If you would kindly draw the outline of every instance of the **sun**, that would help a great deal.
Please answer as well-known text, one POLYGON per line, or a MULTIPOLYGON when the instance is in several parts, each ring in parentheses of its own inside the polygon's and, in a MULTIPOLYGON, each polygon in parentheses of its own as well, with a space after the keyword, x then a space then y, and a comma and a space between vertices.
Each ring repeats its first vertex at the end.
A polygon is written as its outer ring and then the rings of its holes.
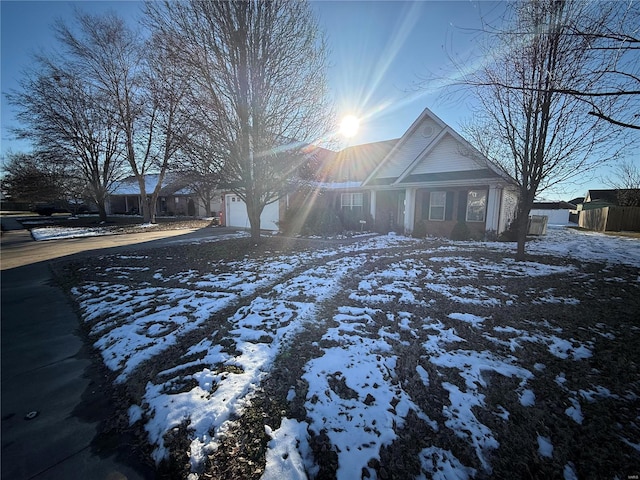
POLYGON ((344 136, 350 138, 355 136, 358 132, 360 124, 359 120, 356 116, 352 115, 346 115, 342 120, 340 127, 340 133, 344 136))

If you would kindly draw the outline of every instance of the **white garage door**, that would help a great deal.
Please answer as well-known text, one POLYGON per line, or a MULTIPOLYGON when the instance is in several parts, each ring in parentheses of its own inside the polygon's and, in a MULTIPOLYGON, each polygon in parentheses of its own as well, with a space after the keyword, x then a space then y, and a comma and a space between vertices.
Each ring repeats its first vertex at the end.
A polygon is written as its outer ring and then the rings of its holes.
MULTIPOLYGON (((250 225, 245 203, 235 194, 225 194, 226 216, 226 225, 231 227, 244 228, 249 229, 250 225)), ((261 229, 268 230, 278 230, 277 222, 279 221, 279 211, 278 200, 264 207, 261 217, 261 229)))

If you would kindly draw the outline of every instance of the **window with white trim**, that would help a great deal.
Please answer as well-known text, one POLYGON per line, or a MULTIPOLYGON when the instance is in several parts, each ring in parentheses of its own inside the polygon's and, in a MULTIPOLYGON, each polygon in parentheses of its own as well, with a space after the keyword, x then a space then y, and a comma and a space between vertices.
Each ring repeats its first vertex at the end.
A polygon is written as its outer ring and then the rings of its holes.
POLYGON ((429 220, 443 221, 445 220, 446 198, 446 191, 435 191, 430 193, 429 212, 429 220))
POLYGON ((357 207, 359 208, 363 207, 363 193, 341 193, 341 208, 348 208, 352 209, 357 207))
POLYGON ((487 199, 487 190, 470 190, 467 195, 466 221, 471 222, 484 222, 485 220, 487 199))

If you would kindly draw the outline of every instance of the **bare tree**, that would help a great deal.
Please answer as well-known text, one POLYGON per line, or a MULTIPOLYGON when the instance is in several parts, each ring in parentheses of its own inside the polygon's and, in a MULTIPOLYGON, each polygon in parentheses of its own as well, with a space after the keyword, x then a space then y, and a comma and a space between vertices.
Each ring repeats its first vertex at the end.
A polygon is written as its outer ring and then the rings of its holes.
POLYGON ((181 126, 186 117, 180 109, 186 83, 185 79, 174 67, 176 63, 164 55, 169 51, 161 47, 163 38, 155 37, 145 41, 140 35, 129 28, 121 18, 112 13, 101 16, 88 15, 78 11, 76 15, 76 31, 63 23, 58 23, 56 29, 58 36, 68 55, 83 75, 97 85, 105 101, 104 106, 116 121, 121 131, 125 157, 139 185, 144 222, 155 222, 156 202, 170 161, 179 148, 179 141, 182 137, 181 126), (149 193, 146 181, 150 174, 157 174, 157 181, 149 193))
POLYGON ((218 191, 221 179, 221 173, 224 163, 224 153, 218 150, 218 145, 212 143, 207 135, 194 133, 184 145, 179 154, 174 168, 177 168, 180 175, 186 178, 190 187, 198 196, 205 207, 205 214, 208 218, 212 215, 211 208, 211 203, 218 191))
POLYGON ((640 130, 640 10, 633 0, 592 2, 588 5, 586 13, 572 26, 573 33, 587 40, 594 59, 592 66, 585 74, 592 79, 586 87, 568 87, 560 86, 557 91, 585 102, 591 107, 589 114, 605 120, 621 127, 640 130))
POLYGON ((49 157, 62 158, 69 162, 73 174, 87 186, 86 192, 98 209, 101 221, 107 221, 105 204, 108 193, 122 172, 121 168, 123 160, 120 142, 120 131, 112 115, 103 108, 104 99, 99 90, 64 61, 53 56, 39 56, 33 73, 22 80, 20 91, 8 95, 9 101, 20 108, 18 118, 24 126, 16 130, 19 137, 31 139, 40 155, 49 152, 49 157))
POLYGON ((606 183, 612 188, 617 190, 617 198, 619 206, 640 206, 640 167, 628 159, 618 163, 614 170, 614 175, 605 179, 606 183))
POLYGON ((147 3, 148 20, 153 29, 173 38, 177 49, 182 51, 181 59, 192 76, 195 111, 202 132, 224 153, 225 159, 221 172, 223 183, 246 203, 252 239, 257 242, 260 237, 260 216, 265 206, 285 194, 287 180, 303 158, 301 147, 322 137, 328 130, 330 116, 326 93, 326 49, 324 40, 308 5, 302 2, 256 0, 250 2, 208 1, 194 1, 181 2, 147 3))
POLYGON ((476 127, 469 133, 480 145, 482 150, 497 161, 518 182, 520 198, 515 224, 517 241, 516 259, 524 259, 529 213, 536 195, 548 188, 599 166, 616 157, 621 148, 621 129, 597 116, 589 115, 594 105, 559 90, 589 91, 599 79, 587 74, 594 64, 594 52, 590 48, 590 38, 575 34, 576 27, 586 14, 587 3, 576 0, 534 0, 514 3, 505 27, 491 32, 482 68, 470 73, 466 70, 464 82, 476 89, 480 107, 475 111, 476 127))

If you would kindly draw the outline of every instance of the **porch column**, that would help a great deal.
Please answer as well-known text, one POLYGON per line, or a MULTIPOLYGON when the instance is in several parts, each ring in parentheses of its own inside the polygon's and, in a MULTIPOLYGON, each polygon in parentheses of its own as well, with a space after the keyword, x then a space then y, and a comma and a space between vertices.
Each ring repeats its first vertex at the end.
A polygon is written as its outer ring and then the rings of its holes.
POLYGON ((500 215, 501 199, 502 187, 497 185, 490 185, 487 201, 486 219, 485 226, 485 230, 492 230, 498 233, 500 215))
POLYGON ((416 197, 416 188, 407 188, 405 194, 404 222, 404 228, 405 234, 409 234, 413 232, 414 228, 415 213, 416 197))
MULTIPOLYGON (((376 191, 371 189, 370 194, 370 214, 374 221, 376 220, 376 191)), ((369 226, 367 227, 369 228, 373 228, 373 225, 369 226)))

